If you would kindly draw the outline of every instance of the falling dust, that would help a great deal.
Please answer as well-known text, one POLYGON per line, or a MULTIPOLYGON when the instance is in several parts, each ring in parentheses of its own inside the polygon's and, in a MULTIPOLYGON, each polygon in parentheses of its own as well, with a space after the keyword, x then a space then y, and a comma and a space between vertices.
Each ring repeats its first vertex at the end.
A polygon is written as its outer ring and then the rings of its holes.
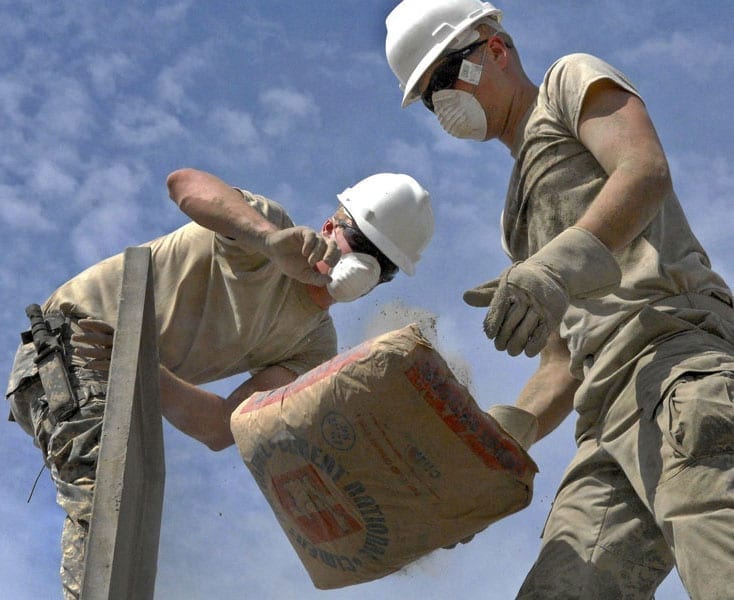
POLYGON ((446 337, 440 334, 439 317, 428 310, 420 307, 406 306, 400 299, 379 306, 365 327, 365 340, 404 327, 413 323, 417 324, 424 336, 442 356, 458 381, 472 393, 472 377, 470 364, 458 351, 450 349, 446 337))

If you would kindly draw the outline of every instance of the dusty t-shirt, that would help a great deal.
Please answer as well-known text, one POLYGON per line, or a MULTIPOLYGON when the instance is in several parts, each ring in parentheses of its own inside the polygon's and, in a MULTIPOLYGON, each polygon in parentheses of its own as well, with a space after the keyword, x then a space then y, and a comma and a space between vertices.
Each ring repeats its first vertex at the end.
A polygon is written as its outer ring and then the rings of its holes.
MULTIPOLYGON (((574 54, 559 59, 546 73, 536 102, 529 111, 513 148, 516 161, 509 186, 503 216, 503 244, 513 260, 523 260, 534 253, 562 231, 575 224, 595 198, 607 179, 607 174, 591 153, 579 140, 579 118, 585 96, 592 83, 608 79, 633 94, 639 94, 625 76, 600 59, 586 54, 574 54)), ((731 293, 725 283, 711 268, 709 258, 693 234, 676 196, 671 191, 656 217, 638 238, 616 255, 622 271, 621 285, 615 292, 600 299, 574 300, 564 317, 560 330, 571 351, 572 373, 581 379, 584 360, 597 354, 604 345, 608 345, 620 328, 653 301, 686 293, 696 293, 730 299, 731 293)))
MULTIPOLYGON (((330 315, 312 302, 304 285, 287 277, 261 254, 244 249, 235 242, 193 222, 144 245, 151 247, 160 360, 163 365, 188 382, 200 384, 247 371, 255 372, 271 365, 279 365, 301 374, 329 359, 336 353, 336 334, 330 315)), ((63 312, 81 317, 90 316, 116 324, 123 255, 119 254, 92 266, 57 289, 44 304, 44 310, 59 309, 63 312)), ((279 228, 292 227, 293 223, 283 208, 275 202, 242 190, 244 199, 279 228)))

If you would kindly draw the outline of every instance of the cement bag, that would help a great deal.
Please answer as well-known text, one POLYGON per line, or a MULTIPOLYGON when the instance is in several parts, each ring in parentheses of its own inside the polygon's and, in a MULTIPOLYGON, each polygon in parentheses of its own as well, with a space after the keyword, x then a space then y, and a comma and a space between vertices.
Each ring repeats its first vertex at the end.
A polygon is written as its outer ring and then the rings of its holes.
POLYGON ((341 354, 284 387, 250 396, 232 415, 231 426, 241 456, 262 491, 317 588, 329 589, 372 580, 389 574, 437 548, 453 544, 529 504, 536 465, 523 449, 479 408, 465 387, 459 384, 440 355, 421 334, 417 326, 412 325, 378 337, 341 354))

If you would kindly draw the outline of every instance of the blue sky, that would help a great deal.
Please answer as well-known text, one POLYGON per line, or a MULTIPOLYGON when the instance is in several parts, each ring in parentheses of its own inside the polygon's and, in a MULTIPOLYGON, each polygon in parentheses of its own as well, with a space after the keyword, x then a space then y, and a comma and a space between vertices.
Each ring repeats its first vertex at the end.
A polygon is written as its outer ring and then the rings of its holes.
MULTIPOLYGON (((362 300, 333 309, 342 349, 424 314, 436 315, 440 350, 471 380, 471 389, 480 406, 511 402, 536 365, 535 359, 510 358, 496 352, 481 334, 482 312, 462 304, 461 291, 494 276, 507 265, 498 238, 498 218, 512 161, 503 146, 450 139, 422 106, 400 109, 400 92, 384 57, 384 19, 396 1, 142 1, 113 4, 83 0, 0 2, 0 318, 0 371, 8 373, 28 302, 42 302, 55 287, 95 261, 169 231, 187 221, 165 194, 165 177, 172 169, 188 166, 210 170, 229 182, 281 201, 298 223, 318 227, 336 204, 335 194, 363 177, 379 171, 409 172, 433 193, 437 232, 413 279, 403 275, 362 300)), ((513 597, 537 553, 540 531, 564 466, 573 453, 573 417, 531 451, 540 468, 532 506, 479 534, 472 543, 449 551, 440 550, 402 572, 372 583, 328 592, 316 591, 234 448, 215 454, 166 425, 167 478, 156 595, 160 600, 225 598, 441 599, 469 593, 500 600, 513 597)), ((537 83, 554 59, 576 50, 596 54, 623 70, 641 91, 667 151, 678 194, 716 269, 730 281, 732 159, 734 132, 730 109, 734 90, 731 3, 651 0, 529 2, 514 0, 500 5, 529 75, 537 83)), ((42 462, 30 439, 13 423, 2 424, 0 447, 5 463, 0 502, 0 585, 5 597, 19 600, 60 597, 58 575, 61 515, 48 474, 43 475, 30 503, 25 502, 42 462)), ((668 578, 657 597, 674 600, 686 597, 675 573, 668 578)), ((241 380, 236 378, 209 387, 224 395, 241 380)))

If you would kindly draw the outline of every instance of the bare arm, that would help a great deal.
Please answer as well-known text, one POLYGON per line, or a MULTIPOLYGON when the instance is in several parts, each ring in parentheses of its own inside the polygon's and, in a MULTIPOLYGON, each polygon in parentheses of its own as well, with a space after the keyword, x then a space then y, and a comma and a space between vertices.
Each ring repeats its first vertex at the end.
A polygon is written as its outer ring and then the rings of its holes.
POLYGON ((243 200, 241 193, 210 173, 193 169, 181 169, 171 173, 167 179, 169 194, 183 212, 200 225, 236 241, 244 247, 262 253, 275 263, 287 275, 306 283, 323 286, 331 279, 327 276, 313 269, 318 261, 323 261, 329 266, 334 266, 339 259, 340 253, 335 241, 327 239, 308 227, 293 227, 281 230, 266 219, 248 203, 243 200))
POLYGON ((579 126, 580 140, 595 157, 610 177, 577 225, 592 233, 613 252, 622 249, 641 233, 658 212, 666 195, 670 193, 672 185, 667 162, 662 146, 644 105, 640 99, 608 80, 603 80, 591 86, 584 101, 579 126))
POLYGON ((160 387, 161 407, 164 417, 176 428, 208 446, 211 450, 218 451, 231 446, 234 442, 230 427, 230 416, 239 404, 255 392, 277 388, 293 381, 297 376, 293 371, 279 366, 271 366, 253 376, 237 388, 226 399, 220 396, 188 383, 174 375, 166 367, 160 366, 160 387))
POLYGON ((242 194, 214 175, 206 172, 193 169, 181 169, 168 174, 167 183, 170 197, 179 207, 186 214, 193 220, 203 226, 235 240, 254 250, 263 250, 264 240, 268 233, 276 232, 278 228, 247 203, 243 201, 242 194))
MULTIPOLYGON (((159 365, 160 398, 162 415, 177 429, 205 444, 211 449, 217 451, 228 447, 234 443, 230 428, 230 416, 239 404, 255 392, 278 388, 293 381, 298 376, 293 371, 277 365, 271 366, 253 376, 234 390, 226 399, 187 382, 173 374, 164 365, 159 365)), ((71 340, 76 355, 87 360, 85 368, 109 371, 114 338, 114 328, 103 321, 92 319, 81 319, 78 323, 81 331, 73 334, 71 340)))
POLYGON ((550 335, 548 342, 540 355, 540 365, 521 391, 516 402, 516 406, 535 415, 538 420, 538 440, 542 438, 557 428, 573 409, 573 396, 581 383, 571 376, 569 370, 570 355, 565 343, 556 332, 550 335))

